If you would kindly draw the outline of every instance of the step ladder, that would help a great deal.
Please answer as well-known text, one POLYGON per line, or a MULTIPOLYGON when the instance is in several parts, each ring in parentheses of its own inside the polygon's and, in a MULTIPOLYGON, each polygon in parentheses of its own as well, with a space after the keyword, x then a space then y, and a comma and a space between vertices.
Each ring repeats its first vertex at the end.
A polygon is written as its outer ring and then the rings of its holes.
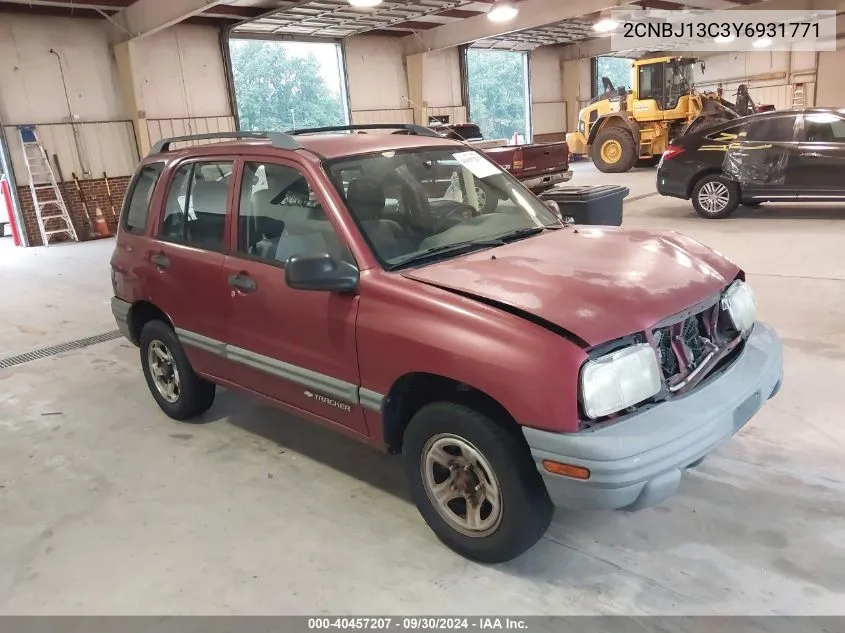
POLYGON ((805 99, 805 85, 802 83, 798 83, 793 85, 792 108, 801 109, 805 107, 806 100, 805 99))
POLYGON ((37 137, 35 127, 23 126, 18 128, 29 179, 29 186, 43 245, 48 247, 52 236, 65 233, 72 241, 79 241, 76 231, 74 227, 43 145, 37 137))

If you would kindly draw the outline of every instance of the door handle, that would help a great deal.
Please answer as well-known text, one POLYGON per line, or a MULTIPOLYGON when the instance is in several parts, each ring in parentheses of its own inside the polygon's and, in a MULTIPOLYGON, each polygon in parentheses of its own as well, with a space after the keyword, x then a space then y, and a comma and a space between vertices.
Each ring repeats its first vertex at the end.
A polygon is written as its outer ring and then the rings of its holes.
POLYGON ((244 273, 239 273, 234 275, 230 275, 228 278, 229 285, 243 292, 254 292, 257 288, 257 284, 253 279, 244 273))
POLYGON ((159 252, 152 255, 150 259, 151 263, 161 269, 169 268, 171 261, 163 252, 159 252))
POLYGON ((811 152, 803 154, 808 157, 822 157, 822 154, 817 152, 811 152))

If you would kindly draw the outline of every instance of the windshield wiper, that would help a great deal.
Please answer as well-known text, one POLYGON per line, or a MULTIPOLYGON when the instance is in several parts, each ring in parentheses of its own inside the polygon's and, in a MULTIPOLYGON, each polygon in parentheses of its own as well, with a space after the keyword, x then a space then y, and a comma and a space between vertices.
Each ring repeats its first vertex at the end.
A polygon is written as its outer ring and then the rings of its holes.
POLYGON ((395 270, 408 264, 421 262, 437 256, 453 254, 461 254, 468 253, 474 250, 483 248, 504 246, 506 242, 498 238, 492 239, 482 239, 434 246, 419 252, 412 253, 402 257, 392 263, 388 270, 395 270))
POLYGON ((496 239, 500 240, 505 243, 533 236, 543 232, 547 229, 552 227, 540 226, 542 227, 532 227, 519 229, 500 235, 496 236, 496 239))

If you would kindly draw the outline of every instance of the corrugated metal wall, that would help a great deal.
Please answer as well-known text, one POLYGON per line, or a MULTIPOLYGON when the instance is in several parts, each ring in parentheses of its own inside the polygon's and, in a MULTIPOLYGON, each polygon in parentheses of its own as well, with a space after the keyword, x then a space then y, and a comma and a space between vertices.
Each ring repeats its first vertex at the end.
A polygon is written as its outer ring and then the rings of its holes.
MULTIPOLYGON (((57 158, 64 180, 70 179, 73 172, 81 179, 100 179, 105 171, 109 177, 129 176, 139 160, 132 123, 128 121, 109 122, 71 124, 43 124, 36 126, 36 132, 55 168, 54 154, 57 158)), ((5 132, 18 185, 28 185, 29 181, 20 143, 20 136, 17 126, 5 126, 5 132)))
MULTIPOLYGON (((0 115, 9 141, 12 164, 19 185, 28 185, 17 126, 34 124, 50 158, 56 155, 65 179, 74 173, 83 180, 101 178, 104 171, 111 177, 130 176, 139 158, 131 116, 123 103, 114 55, 108 38, 108 23, 104 20, 31 16, 0 12, 0 115)), ((205 132, 234 130, 234 120, 229 104, 222 57, 216 28, 196 25, 179 25, 135 43, 136 64, 134 77, 141 118, 146 117, 146 130, 152 143, 164 136, 205 132)))
POLYGON ((565 132, 567 127, 566 108, 560 57, 557 50, 549 48, 538 48, 530 53, 530 80, 532 107, 532 130, 534 135, 542 135, 560 133, 565 132))

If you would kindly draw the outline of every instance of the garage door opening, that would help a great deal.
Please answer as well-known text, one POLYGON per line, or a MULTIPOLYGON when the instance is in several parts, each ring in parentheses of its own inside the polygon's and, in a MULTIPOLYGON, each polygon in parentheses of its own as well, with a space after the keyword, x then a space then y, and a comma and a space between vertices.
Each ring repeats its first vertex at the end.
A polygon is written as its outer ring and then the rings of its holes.
POLYGON ((283 130, 349 124, 349 117, 341 47, 335 43, 289 42, 262 40, 230 39, 230 48, 232 69, 240 130, 283 130))
POLYGON ((514 133, 518 134, 521 142, 531 142, 530 97, 528 85, 528 55, 523 52, 489 50, 469 48, 466 52, 466 71, 469 101, 469 118, 479 125, 484 136, 489 139, 512 138, 514 133))

